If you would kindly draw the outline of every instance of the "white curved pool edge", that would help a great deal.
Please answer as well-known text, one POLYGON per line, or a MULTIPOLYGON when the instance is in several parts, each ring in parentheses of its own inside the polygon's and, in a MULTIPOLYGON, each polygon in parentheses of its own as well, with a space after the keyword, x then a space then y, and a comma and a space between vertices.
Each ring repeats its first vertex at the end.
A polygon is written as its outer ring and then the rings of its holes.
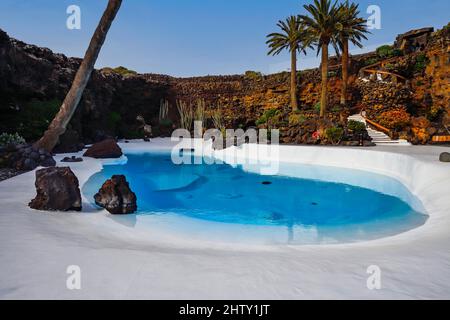
MULTIPOLYGON (((422 226, 397 235, 376 240, 364 241, 356 243, 332 244, 334 246, 382 245, 387 243, 391 244, 395 241, 407 241, 421 237, 447 235, 450 225, 450 198, 446 195, 450 185, 450 172, 448 164, 439 162, 437 157, 433 160, 429 160, 429 155, 426 151, 412 154, 411 150, 415 148, 406 147, 401 150, 397 147, 394 152, 386 148, 354 148, 307 146, 297 146, 245 145, 239 148, 234 147, 219 151, 210 149, 210 144, 206 144, 202 154, 213 156, 220 159, 224 159, 231 154, 237 157, 237 164, 244 164, 254 153, 247 150, 264 149, 259 154, 265 155, 270 154, 266 149, 277 148, 280 161, 284 162, 327 166, 362 170, 385 175, 395 178, 405 185, 422 203, 429 217, 426 223, 422 226)), ((149 143, 138 141, 131 141, 127 143, 119 143, 125 154, 152 152, 170 152, 177 143, 168 138, 154 139, 149 143)), ((83 172, 80 182, 81 187, 90 176, 100 170, 102 166, 86 166, 89 172, 83 172)), ((190 148, 196 145, 197 141, 185 139, 182 143, 183 147, 190 148)), ((101 160, 96 162, 111 164, 116 163, 123 163, 123 159, 115 160, 101 160)), ((274 160, 267 156, 264 160, 274 160)), ((92 202, 88 199, 83 199, 87 202, 92 202)), ((327 246, 326 243, 319 246, 327 246)))

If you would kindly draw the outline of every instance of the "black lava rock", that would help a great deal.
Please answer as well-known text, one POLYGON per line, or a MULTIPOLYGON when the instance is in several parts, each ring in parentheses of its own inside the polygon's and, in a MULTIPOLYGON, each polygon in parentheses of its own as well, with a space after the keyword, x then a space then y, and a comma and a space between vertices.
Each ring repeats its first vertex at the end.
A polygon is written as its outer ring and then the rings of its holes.
POLYGON ((82 162, 83 160, 84 159, 77 157, 74 156, 70 157, 66 157, 61 160, 61 162, 72 163, 78 162, 82 162))
POLYGON ((446 152, 444 152, 440 154, 439 160, 442 162, 450 162, 450 153, 446 152))
POLYGON ((94 197, 96 204, 104 208, 112 214, 127 214, 134 213, 137 209, 137 201, 135 193, 131 190, 125 176, 123 175, 115 175, 104 183, 98 193, 94 197))
POLYGON ((81 197, 78 180, 70 168, 66 167, 66 168, 53 167, 51 168, 41 169, 36 171, 36 186, 37 196, 30 202, 29 206, 34 209, 38 210, 55 211, 81 211, 82 205, 81 197))

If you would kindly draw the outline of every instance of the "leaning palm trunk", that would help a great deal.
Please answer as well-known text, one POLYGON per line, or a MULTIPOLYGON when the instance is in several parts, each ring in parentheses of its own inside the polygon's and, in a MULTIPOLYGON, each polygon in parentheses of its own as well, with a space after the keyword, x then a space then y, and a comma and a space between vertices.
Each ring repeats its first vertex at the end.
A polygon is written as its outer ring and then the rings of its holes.
POLYGON ((122 0, 109 0, 108 5, 96 29, 80 66, 70 89, 62 104, 58 113, 53 120, 41 139, 36 144, 37 147, 45 149, 51 152, 58 142, 60 137, 66 130, 67 126, 71 119, 80 101, 85 88, 88 82, 101 49, 111 25, 121 5, 122 0))
POLYGON ((328 79, 328 44, 323 44, 322 47, 322 67, 321 65, 322 71, 321 69, 322 77, 321 99, 321 102, 320 117, 324 117, 325 113, 327 109, 327 101, 328 79))
POLYGON ((342 105, 345 105, 347 100, 348 83, 348 79, 349 57, 349 47, 348 39, 344 38, 342 42, 343 43, 342 64, 342 82, 343 80, 342 86, 341 97, 340 101, 342 105))
POLYGON ((298 110, 297 93, 297 50, 295 49, 291 51, 291 104, 293 112, 298 110))

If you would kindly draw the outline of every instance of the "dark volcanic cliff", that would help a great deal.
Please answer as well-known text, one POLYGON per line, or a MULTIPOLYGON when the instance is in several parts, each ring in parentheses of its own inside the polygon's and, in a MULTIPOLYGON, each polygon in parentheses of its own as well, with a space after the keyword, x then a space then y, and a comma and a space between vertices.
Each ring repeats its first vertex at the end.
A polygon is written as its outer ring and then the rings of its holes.
MULTIPOLYGON (((54 53, 48 49, 26 44, 8 37, 6 33, 0 30, 0 132, 12 132, 17 131, 26 138, 32 140, 39 136, 57 110, 69 89, 81 60, 54 53)), ((158 114, 160 100, 168 95, 169 86, 165 83, 148 81, 140 76, 124 77, 115 73, 104 73, 95 69, 84 93, 83 97, 70 126, 84 140, 92 140, 104 134, 137 135, 135 121, 136 115, 141 114, 146 117, 151 118, 158 114)))

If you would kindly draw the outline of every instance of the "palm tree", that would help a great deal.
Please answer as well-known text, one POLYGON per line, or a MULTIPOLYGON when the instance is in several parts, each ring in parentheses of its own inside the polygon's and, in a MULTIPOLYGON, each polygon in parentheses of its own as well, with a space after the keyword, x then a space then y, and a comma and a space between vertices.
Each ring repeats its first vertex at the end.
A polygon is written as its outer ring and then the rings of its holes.
POLYGON ((304 7, 311 16, 301 15, 302 20, 310 32, 314 37, 317 43, 317 55, 322 51, 321 66, 322 81, 321 96, 321 105, 320 116, 323 117, 326 111, 327 107, 328 65, 328 48, 330 43, 336 36, 338 30, 336 25, 339 21, 339 8, 336 2, 332 4, 331 0, 314 0, 314 4, 304 5, 304 7))
POLYGON ((284 21, 278 21, 277 26, 281 29, 281 33, 272 33, 267 36, 268 39, 266 43, 269 47, 268 55, 278 55, 284 50, 289 50, 291 54, 291 77, 290 82, 291 104, 293 111, 298 111, 297 92, 297 52, 306 54, 306 48, 311 47, 311 38, 301 20, 298 16, 290 16, 284 21))
POLYGON ((344 105, 347 100, 348 75, 349 61, 349 41, 354 45, 360 48, 363 47, 361 43, 362 39, 367 40, 366 33, 370 33, 367 28, 367 20, 360 17, 359 5, 354 3, 350 3, 347 1, 339 7, 339 16, 340 21, 337 25, 338 29, 337 44, 336 51, 339 55, 338 48, 342 51, 342 79, 343 81, 341 95, 341 104, 344 105))
POLYGON ((66 130, 67 126, 71 119, 79 103, 85 88, 89 80, 96 61, 111 25, 121 5, 122 0, 109 0, 108 4, 98 25, 93 35, 86 53, 73 81, 71 88, 66 96, 64 101, 61 106, 59 111, 40 140, 36 142, 36 146, 47 150, 51 152, 58 142, 60 137, 66 130))

